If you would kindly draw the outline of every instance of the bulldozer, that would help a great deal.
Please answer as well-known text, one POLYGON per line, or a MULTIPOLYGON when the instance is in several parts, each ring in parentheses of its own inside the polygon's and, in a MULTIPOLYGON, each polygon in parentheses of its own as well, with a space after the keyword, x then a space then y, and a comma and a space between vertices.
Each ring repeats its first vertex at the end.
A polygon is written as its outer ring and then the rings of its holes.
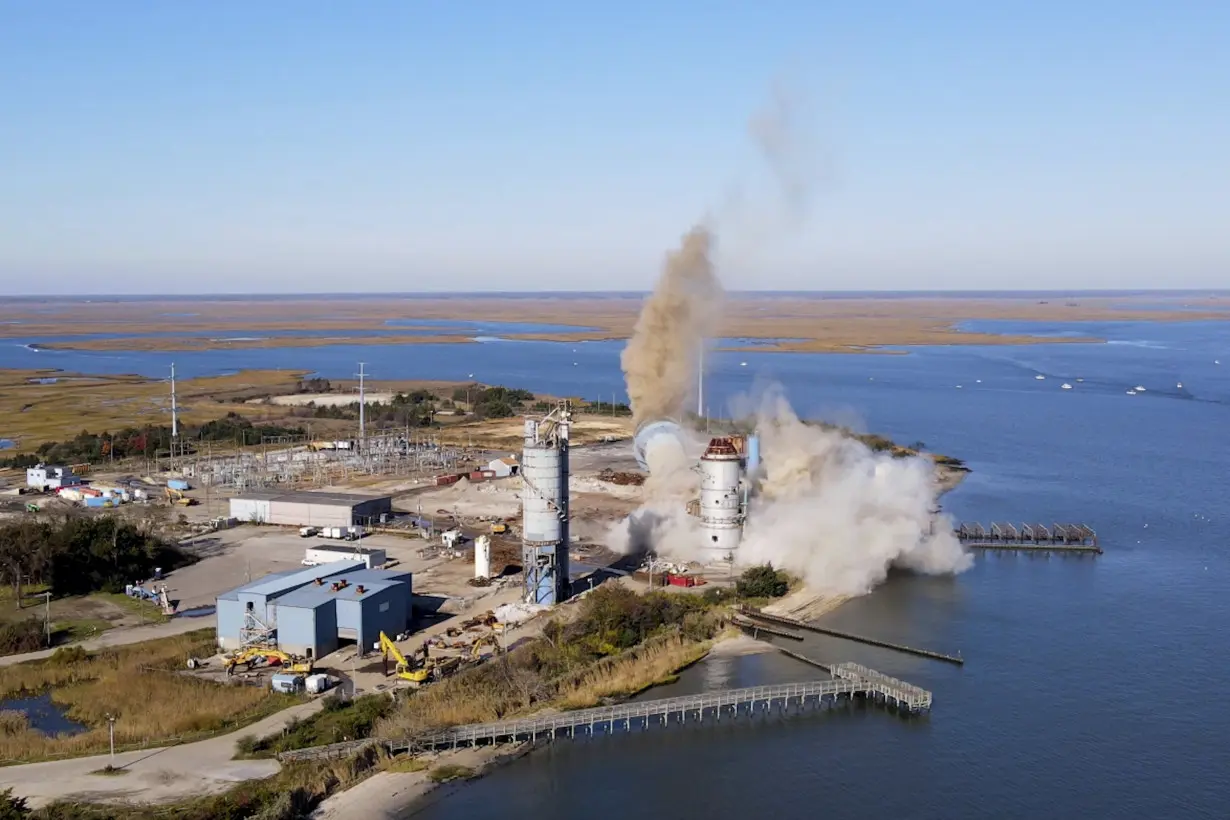
POLYGON ((417 668, 412 668, 411 664, 390 638, 382 631, 379 636, 379 645, 382 652, 387 671, 387 663, 391 654, 395 661, 394 675, 415 685, 420 685, 426 682, 431 674, 431 670, 424 657, 424 663, 417 668))
POLYGON ((491 522, 490 529, 491 534, 504 534, 508 532, 508 525, 502 521, 495 522, 491 522))
POLYGON ((225 671, 228 677, 233 673, 235 667, 240 664, 246 664, 250 668, 252 664, 263 658, 267 663, 271 659, 277 659, 285 670, 296 673, 310 674, 313 670, 312 659, 291 655, 275 648, 259 647, 248 647, 225 657, 223 661, 225 671))

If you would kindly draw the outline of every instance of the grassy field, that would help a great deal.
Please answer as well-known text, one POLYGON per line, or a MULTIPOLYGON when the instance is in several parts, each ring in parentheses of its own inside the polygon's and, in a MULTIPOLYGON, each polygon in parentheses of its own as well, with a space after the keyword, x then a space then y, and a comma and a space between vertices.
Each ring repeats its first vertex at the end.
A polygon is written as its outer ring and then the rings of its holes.
MULTIPOLYGON (((87 340, 66 345, 94 349, 189 350, 219 348, 449 342, 470 342, 470 333, 435 336, 414 335, 414 326, 399 324, 413 319, 546 324, 575 328, 571 330, 503 334, 523 340, 575 341, 628 338, 643 300, 638 295, 566 299, 552 297, 507 299, 479 294, 466 300, 399 297, 395 296, 341 301, 306 298, 247 303, 169 300, 159 303, 63 304, 56 318, 49 318, 37 304, 0 307, 1 336, 20 338, 93 333, 126 335, 168 333, 170 337, 87 340), (273 331, 316 329, 322 338, 239 338, 273 331), (376 328, 392 319, 400 323, 379 336, 356 336, 345 331, 376 328), (166 313, 191 312, 170 321, 166 313), (194 338, 186 332, 211 334, 194 338)), ((732 294, 727 303, 720 332, 724 337, 784 340, 771 349, 783 351, 864 351, 880 346, 946 344, 1019 344, 1041 341, 1033 336, 1002 336, 961 332, 955 325, 971 318, 1053 322, 1139 320, 1165 321, 1230 320, 1229 298, 1217 296, 1147 296, 1133 297, 1085 296, 1055 299, 1030 297, 986 297, 834 298, 732 294), (1144 309, 1159 303, 1163 309, 1144 309)))
MULTIPOLYGON (((169 620, 154 603, 130 598, 122 594, 94 593, 89 595, 52 598, 49 609, 53 647, 88 639, 116 626, 163 622, 169 620)), ((13 587, 0 587, 0 627, 32 621, 38 623, 40 636, 47 610, 43 601, 33 597, 45 591, 44 586, 23 586, 23 604, 19 609, 15 604, 13 587)), ((38 646, 24 647, 14 651, 32 651, 45 647, 41 642, 38 646)), ((0 654, 7 654, 1 646, 0 654)))
MULTIPOLYGON (((170 424, 169 383, 135 376, 100 377, 79 375, 57 371, 0 370, 0 437, 16 441, 17 447, 0 452, 5 457, 34 451, 42 442, 70 439, 85 429, 95 433, 118 430, 133 426, 170 424), (38 383, 51 378, 53 383, 38 383)), ((232 375, 181 380, 177 384, 177 404, 181 423, 196 424, 224 417, 229 412, 237 412, 255 424, 279 424, 308 427, 322 432, 349 427, 350 422, 305 418, 295 414, 298 408, 262 402, 266 397, 293 393, 306 372, 253 370, 232 375)), ((368 382, 374 392, 392 392, 425 389, 447 394, 458 384, 446 381, 400 381, 368 382)), ((353 392, 351 381, 334 381, 336 392, 353 392)))
POLYGON ((23 715, 6 711, 0 729, 0 761, 6 763, 25 762, 56 756, 96 754, 108 750, 107 714, 117 715, 115 735, 117 749, 133 744, 164 743, 172 739, 191 740, 239 728, 299 701, 292 696, 280 695, 263 688, 218 684, 180 673, 187 657, 213 654, 213 630, 202 630, 156 641, 86 653, 77 648, 61 649, 50 659, 0 668, 0 700, 50 690, 52 702, 65 708, 67 718, 89 727, 81 734, 49 737, 27 726, 23 715))

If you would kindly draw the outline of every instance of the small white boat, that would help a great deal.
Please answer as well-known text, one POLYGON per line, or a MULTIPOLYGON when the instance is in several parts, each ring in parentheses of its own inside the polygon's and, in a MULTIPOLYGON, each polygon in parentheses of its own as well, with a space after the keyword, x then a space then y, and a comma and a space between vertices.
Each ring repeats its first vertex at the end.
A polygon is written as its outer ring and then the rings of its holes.
POLYGON ((745 361, 743 362, 741 362, 740 365, 741 367, 745 367, 747 366, 747 362, 745 361))
POLYGON ((962 389, 962 385, 959 384, 955 386, 957 390, 958 389, 962 389))
POLYGON ((1079 383, 1083 383, 1084 379, 1082 378, 1078 378, 1075 380, 1079 383))
POLYGON ((1182 388, 1183 390, 1183 385, 1181 381, 1176 384, 1176 388, 1181 390, 1182 388))
POLYGON ((1040 374, 1035 376, 1036 381, 1037 380, 1044 380, 1045 376, 1040 374))
POLYGON ((1137 392, 1146 392, 1146 388, 1142 386, 1137 386, 1133 389, 1137 392))
POLYGON ((982 380, 981 379, 977 379, 976 382, 980 384, 982 380))
POLYGON ((1068 390, 1069 390, 1073 389, 1072 385, 1067 383, 1065 383, 1061 385, 1061 389, 1068 390))
POLYGON ((1214 363, 1216 365, 1220 365, 1220 361, 1219 360, 1215 360, 1214 363))
POLYGON ((1127 396, 1128 395, 1137 395, 1136 391, 1134 390, 1130 390, 1130 389, 1126 391, 1127 396))

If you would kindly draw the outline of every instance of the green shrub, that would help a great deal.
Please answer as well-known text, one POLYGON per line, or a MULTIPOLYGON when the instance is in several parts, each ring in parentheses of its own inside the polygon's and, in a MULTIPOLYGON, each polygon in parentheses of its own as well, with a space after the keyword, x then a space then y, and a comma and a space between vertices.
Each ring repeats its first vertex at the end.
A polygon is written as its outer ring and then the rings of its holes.
POLYGON ((740 577, 736 583, 735 591, 740 598, 775 598, 785 595, 789 587, 789 577, 784 573, 773 568, 771 563, 747 569, 740 577))

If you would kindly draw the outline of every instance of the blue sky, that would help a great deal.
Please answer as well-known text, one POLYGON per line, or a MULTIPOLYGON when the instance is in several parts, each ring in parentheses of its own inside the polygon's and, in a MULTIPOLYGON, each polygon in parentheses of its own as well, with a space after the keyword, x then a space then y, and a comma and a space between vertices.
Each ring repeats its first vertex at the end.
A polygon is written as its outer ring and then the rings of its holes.
POLYGON ((651 287, 664 253, 701 216, 717 219, 723 277, 730 288, 851 289, 1226 287, 1230 262, 1230 4, 1214 2, 689 2, 294 2, 222 0, 206 3, 0 0, 0 290, 15 294, 600 289, 651 287), (790 88, 794 168, 805 168, 810 206, 801 220, 789 218, 748 133, 747 120, 767 102, 776 82, 790 88))

